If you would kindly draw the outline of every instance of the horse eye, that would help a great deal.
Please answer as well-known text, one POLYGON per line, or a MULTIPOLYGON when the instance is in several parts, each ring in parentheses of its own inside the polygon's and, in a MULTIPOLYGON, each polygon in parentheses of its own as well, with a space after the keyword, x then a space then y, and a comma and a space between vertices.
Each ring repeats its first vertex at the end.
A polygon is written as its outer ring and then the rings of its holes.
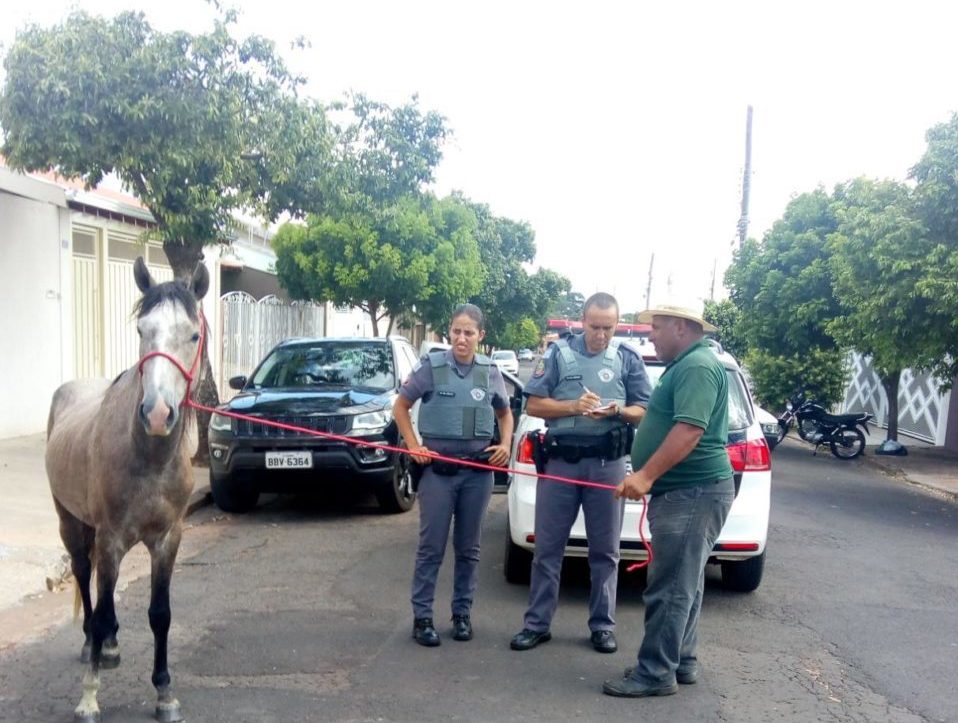
POLYGON ((198 332, 196 334, 195 332, 191 338, 192 343, 193 342, 198 342, 200 336, 198 332))

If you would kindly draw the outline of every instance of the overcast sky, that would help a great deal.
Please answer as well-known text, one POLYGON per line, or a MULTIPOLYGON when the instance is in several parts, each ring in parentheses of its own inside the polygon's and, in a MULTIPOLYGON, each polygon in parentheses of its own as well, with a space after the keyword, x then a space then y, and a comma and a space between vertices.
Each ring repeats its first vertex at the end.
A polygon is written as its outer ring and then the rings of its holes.
MULTIPOLYGON (((474 200, 488 203, 497 214, 528 221, 536 231, 539 264, 566 274, 579 292, 610 291, 619 297, 623 310, 643 309, 651 254, 655 254, 652 301, 707 298, 716 266, 715 296, 723 296, 721 276, 731 257, 741 202, 746 106, 754 105, 750 235, 761 236, 782 213, 792 195, 860 175, 903 179, 924 150, 924 131, 958 111, 954 33, 958 11, 932 2, 687 2, 653 3, 631 2, 469 2, 237 0, 243 32, 259 32, 284 47, 301 34, 313 44, 308 50, 284 52, 292 66, 309 77, 308 94, 329 101, 349 88, 397 104, 418 92, 424 107, 442 112, 455 134, 438 172, 437 192, 459 189, 474 200)), ((47 25, 62 18, 71 6, 110 16, 123 9, 142 9, 158 28, 198 31, 208 27, 209 9, 202 0, 83 0, 79 2, 28 0, 3 7, 0 42, 9 44, 16 28, 31 20, 47 25)))

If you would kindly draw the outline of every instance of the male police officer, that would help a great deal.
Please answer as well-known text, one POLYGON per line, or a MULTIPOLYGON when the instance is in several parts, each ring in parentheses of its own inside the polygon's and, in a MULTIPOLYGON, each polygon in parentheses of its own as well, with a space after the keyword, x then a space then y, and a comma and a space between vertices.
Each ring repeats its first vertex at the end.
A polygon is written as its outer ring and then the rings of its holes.
MULTIPOLYGON (((544 467, 545 473, 615 486, 625 477, 625 456, 628 451, 630 425, 642 419, 651 390, 642 357, 613 338, 619 315, 617 300, 607 293, 596 293, 586 301, 583 311, 583 333, 550 345, 525 389, 528 413, 545 419, 548 429, 544 446, 549 458, 544 467)), ((527 650, 551 639, 550 627, 557 605, 561 564, 571 528, 581 506, 585 514, 591 582, 589 626, 592 646, 599 652, 612 653, 617 650, 613 627, 623 503, 615 499, 611 490, 538 479, 535 516, 535 552, 532 567, 529 603, 522 630, 511 639, 512 650, 527 650)))

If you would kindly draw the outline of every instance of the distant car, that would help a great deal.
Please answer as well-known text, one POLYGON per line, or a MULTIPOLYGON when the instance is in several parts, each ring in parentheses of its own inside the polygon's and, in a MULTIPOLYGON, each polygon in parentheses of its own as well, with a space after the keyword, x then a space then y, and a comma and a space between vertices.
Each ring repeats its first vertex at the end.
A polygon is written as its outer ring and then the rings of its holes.
POLYGON ((518 374, 519 366, 519 361, 515 352, 511 350, 499 350, 493 352, 491 356, 492 361, 502 370, 514 374, 518 374))
POLYGON ((779 421, 774 415, 762 408, 756 406, 755 411, 757 420, 761 428, 770 450, 773 450, 779 441, 780 431, 779 421))
MULTIPOLYGON (((756 418, 756 411, 738 365, 731 355, 715 349, 716 354, 725 368, 729 384, 729 434, 726 447, 734 473, 735 500, 708 562, 721 564, 723 584, 729 589, 745 592, 756 590, 763 577, 770 510, 771 461, 768 445, 756 418)), ((537 480, 532 455, 532 445, 526 436, 546 429, 543 419, 523 413, 520 418, 510 467, 524 474, 515 474, 509 479, 504 568, 505 578, 512 583, 528 583, 535 542, 535 509, 537 480)), ((647 555, 639 535, 642 502, 626 501, 620 551, 622 560, 645 560, 647 555)), ((581 510, 571 530, 565 553, 565 557, 585 557, 588 553, 584 519, 581 510)), ((666 367, 655 358, 645 357, 645 362, 653 387, 666 367)), ((643 530, 646 540, 650 539, 647 520, 643 530)))
POLYGON ((534 352, 530 349, 519 349, 517 356, 519 361, 532 361, 536 358, 534 352))
POLYGON ((421 343, 419 353, 420 357, 425 356, 435 351, 444 351, 451 348, 451 344, 443 342, 426 340, 421 343))
MULTIPOLYGON (((230 378, 229 385, 241 392, 219 409, 318 431, 396 445, 400 439, 391 410, 400 386, 418 361, 415 351, 403 336, 384 338, 323 338, 287 340, 274 347, 250 375, 230 378)), ((242 420, 213 413, 209 427, 210 475, 213 500, 223 511, 244 512, 254 507, 262 491, 291 491, 324 489, 335 484, 364 484, 375 493, 381 506, 391 512, 405 512, 415 503, 407 456, 242 420)), ((414 427, 417 421, 418 406, 413 411, 414 427)))

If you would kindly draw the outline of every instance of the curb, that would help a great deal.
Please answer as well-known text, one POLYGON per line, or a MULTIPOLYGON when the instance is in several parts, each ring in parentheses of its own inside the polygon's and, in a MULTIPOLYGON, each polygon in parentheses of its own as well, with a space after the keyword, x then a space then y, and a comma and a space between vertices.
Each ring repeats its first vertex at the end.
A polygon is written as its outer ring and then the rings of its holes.
POLYGON ((869 456, 867 452, 860 457, 867 465, 877 470, 886 477, 904 482, 908 484, 953 502, 958 502, 958 491, 954 491, 910 477, 907 472, 899 468, 892 468, 886 466, 869 456))

